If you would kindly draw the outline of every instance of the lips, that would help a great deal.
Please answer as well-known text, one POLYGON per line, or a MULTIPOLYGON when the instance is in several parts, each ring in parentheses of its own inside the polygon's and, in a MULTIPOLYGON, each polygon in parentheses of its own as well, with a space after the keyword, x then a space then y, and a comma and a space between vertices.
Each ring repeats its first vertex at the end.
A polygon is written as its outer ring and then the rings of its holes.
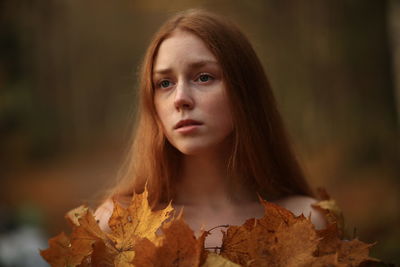
POLYGON ((176 129, 186 126, 195 125, 199 125, 203 124, 201 122, 190 119, 185 119, 187 120, 182 120, 177 123, 174 128, 175 129, 176 129))

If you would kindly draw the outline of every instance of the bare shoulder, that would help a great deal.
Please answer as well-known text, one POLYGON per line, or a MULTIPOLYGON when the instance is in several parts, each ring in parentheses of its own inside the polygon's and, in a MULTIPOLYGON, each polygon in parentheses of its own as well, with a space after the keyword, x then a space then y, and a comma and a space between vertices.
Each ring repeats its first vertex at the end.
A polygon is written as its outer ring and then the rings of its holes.
POLYGON ((312 207, 312 204, 316 204, 317 200, 311 197, 307 196, 295 195, 296 196, 291 196, 280 199, 274 202, 279 205, 291 211, 294 215, 298 216, 302 214, 306 217, 310 216, 311 222, 315 225, 316 229, 321 229, 326 228, 327 224, 326 220, 323 214, 318 210, 312 207))
POLYGON ((94 214, 95 218, 98 222, 99 226, 100 227, 102 231, 109 232, 111 232, 111 229, 109 227, 108 222, 112 214, 114 207, 113 201, 110 199, 108 199, 96 209, 94 214))
MULTIPOLYGON (((102 230, 106 232, 111 232, 111 230, 108 223, 111 217, 114 210, 114 204, 113 200, 110 198, 106 200, 95 210, 95 211, 94 215, 101 229, 102 230)), ((131 196, 116 196, 118 197, 113 197, 121 207, 126 208, 128 207, 131 201, 131 196)))

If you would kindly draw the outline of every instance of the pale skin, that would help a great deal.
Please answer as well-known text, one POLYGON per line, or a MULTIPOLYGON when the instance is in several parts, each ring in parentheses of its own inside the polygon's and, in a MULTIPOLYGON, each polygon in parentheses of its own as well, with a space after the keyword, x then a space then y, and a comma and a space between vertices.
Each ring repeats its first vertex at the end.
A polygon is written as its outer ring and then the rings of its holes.
MULTIPOLYGON (((229 137, 233 130, 233 124, 224 82, 221 70, 215 57, 200 38, 190 33, 178 30, 168 37, 161 45, 155 60, 153 82, 155 86, 154 104, 165 134, 169 142, 182 153, 181 174, 181 183, 176 185, 177 196, 173 203, 175 208, 179 209, 184 207, 184 219, 197 234, 203 229, 207 230, 219 225, 240 225, 250 218, 261 218, 264 212, 263 208, 259 202, 254 201, 249 197, 253 192, 242 191, 238 200, 234 202, 230 199, 226 182, 230 180, 226 172, 226 161, 229 149, 229 137), (202 123, 189 132, 180 132, 173 128, 181 119, 192 119, 202 123)), ((325 228, 326 224, 324 216, 310 206, 317 201, 311 197, 301 196, 293 196, 275 201, 275 203, 290 210, 296 215, 303 214, 310 217, 317 229, 325 228)), ((95 214, 103 230, 109 230, 107 223, 112 211, 112 202, 108 201, 101 206, 95 214)), ((219 247, 221 243, 221 231, 216 228, 206 240, 206 247, 219 247)))

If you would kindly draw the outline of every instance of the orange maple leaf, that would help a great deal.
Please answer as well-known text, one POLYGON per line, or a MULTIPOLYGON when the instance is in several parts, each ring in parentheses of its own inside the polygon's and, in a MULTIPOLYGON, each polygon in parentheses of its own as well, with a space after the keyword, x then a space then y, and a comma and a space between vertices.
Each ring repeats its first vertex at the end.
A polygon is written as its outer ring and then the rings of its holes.
POLYGON ((336 224, 337 226, 337 230, 341 238, 342 236, 343 238, 345 231, 345 226, 343 213, 334 199, 332 199, 326 191, 326 190, 322 188, 318 188, 317 191, 318 196, 320 200, 316 203, 312 205, 315 208, 324 214, 328 224, 336 224))
POLYGON ((114 200, 114 209, 109 222, 111 233, 104 233, 98 225, 91 211, 85 206, 81 206, 67 213, 66 217, 71 224, 73 229, 70 237, 63 233, 49 240, 49 248, 40 253, 52 266, 103 267, 160 266, 224 266, 228 267, 243 266, 311 266, 315 267, 330 266, 358 266, 366 263, 371 264, 379 262, 368 256, 372 244, 367 244, 356 239, 347 241, 341 239, 341 232, 338 228, 337 222, 333 221, 326 229, 320 230, 315 229, 309 218, 302 216, 295 216, 289 211, 277 205, 260 199, 261 203, 264 207, 264 216, 259 219, 250 219, 240 226, 230 226, 223 234, 222 246, 219 254, 206 252, 204 248, 204 242, 207 235, 212 234, 205 230, 199 238, 194 237, 194 233, 182 218, 182 212, 176 217, 167 222, 173 210, 170 203, 164 210, 152 211, 147 200, 147 190, 142 194, 135 194, 128 208, 124 208, 114 200), (161 234, 156 233, 161 228, 161 234))
POLYGON ((246 266, 298 266, 311 261, 313 257, 312 253, 317 249, 318 238, 312 223, 302 215, 297 217, 287 210, 275 204, 267 202, 262 200, 265 210, 265 215, 260 219, 251 219, 247 221, 241 226, 233 226, 229 227, 223 237, 223 242, 221 250, 221 255, 236 263, 246 266))
POLYGON ((341 233, 338 229, 336 224, 330 224, 325 230, 316 230, 310 219, 306 218, 302 215, 296 217, 289 211, 277 205, 261 200, 265 210, 265 215, 260 219, 251 219, 247 221, 241 226, 232 226, 228 228, 223 237, 223 242, 220 254, 233 262, 246 266, 358 266, 364 262, 368 261, 372 262, 377 260, 369 257, 369 249, 374 245, 364 243, 356 239, 351 241, 341 240, 340 237, 341 233))
POLYGON ((55 237, 49 240, 50 247, 46 250, 42 251, 41 254, 52 266, 125 266, 133 266, 131 263, 135 256, 134 246, 140 239, 147 238, 153 242, 157 242, 156 231, 169 216, 173 208, 169 204, 165 209, 158 211, 152 211, 147 200, 147 190, 142 194, 138 194, 133 197, 130 205, 126 210, 114 200, 114 210, 109 222, 111 233, 105 233, 101 230, 92 213, 86 206, 81 206, 67 213, 67 220, 72 224, 73 230, 69 238, 64 234, 55 237))
POLYGON ((86 206, 81 206, 68 213, 66 217, 73 224, 73 230, 69 238, 63 233, 49 240, 49 249, 41 251, 41 256, 55 267, 76 266, 82 263, 93 251, 92 245, 97 241, 101 241, 105 238, 105 234, 101 230, 96 222, 92 213, 86 206))
POLYGON ((204 243, 207 233, 204 231, 198 239, 195 236, 193 231, 184 221, 182 217, 182 212, 178 217, 163 225, 162 230, 163 234, 158 247, 147 239, 145 239, 138 243, 135 249, 137 255, 133 261, 133 264, 138 267, 147 266, 151 266, 155 267, 162 266, 199 266, 205 259, 206 253, 204 249, 204 243))

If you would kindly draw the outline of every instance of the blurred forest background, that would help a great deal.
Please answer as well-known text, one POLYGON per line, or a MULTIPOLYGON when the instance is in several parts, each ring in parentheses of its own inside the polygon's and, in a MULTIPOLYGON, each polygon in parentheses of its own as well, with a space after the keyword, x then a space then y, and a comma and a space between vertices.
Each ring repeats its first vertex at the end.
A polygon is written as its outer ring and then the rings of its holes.
POLYGON ((137 81, 136 74, 150 37, 167 17, 177 11, 194 7, 202 7, 226 15, 238 24, 251 40, 265 67, 301 161, 312 185, 325 187, 343 209, 348 231, 364 241, 378 242, 371 254, 387 262, 400 263, 400 178, 399 174, 400 78, 400 0, 334 0, 321 1, 271 0, 233 1, 223 0, 119 0, 115 1, 101 0, 1 0, 0 6, 0 266, 29 266, 13 262, 12 244, 27 244, 22 229, 35 229, 29 236, 41 242, 33 242, 30 249, 47 248, 46 239, 68 228, 63 217, 65 212, 85 202, 95 206, 101 194, 113 180, 124 156, 135 110, 137 81))

